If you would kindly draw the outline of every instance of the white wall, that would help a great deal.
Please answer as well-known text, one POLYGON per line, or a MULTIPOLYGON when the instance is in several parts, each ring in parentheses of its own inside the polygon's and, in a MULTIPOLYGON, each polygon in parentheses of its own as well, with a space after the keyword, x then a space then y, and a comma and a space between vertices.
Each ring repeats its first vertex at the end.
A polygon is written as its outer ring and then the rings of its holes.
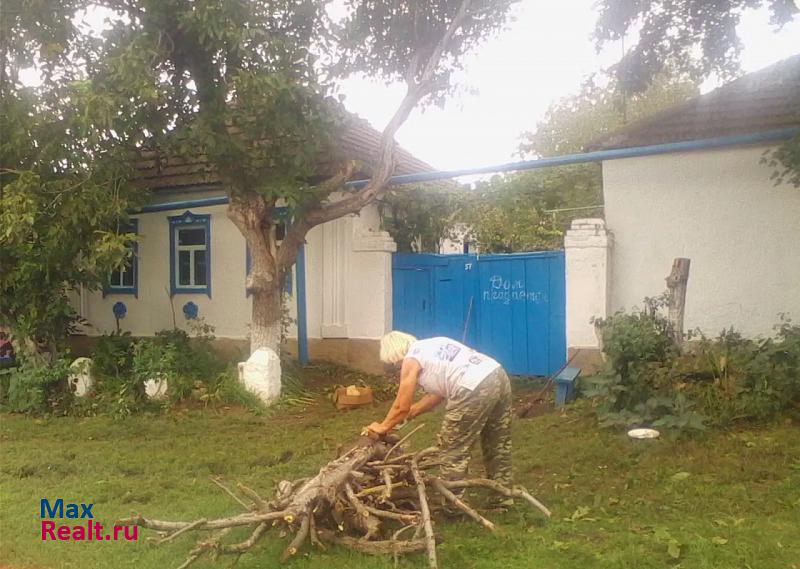
MULTIPOLYGON (((378 211, 372 207, 364 210, 360 216, 350 216, 313 229, 307 237, 306 258, 307 328, 309 338, 339 337, 376 339, 388 330, 391 323, 391 253, 396 246, 386 232, 379 231, 378 211)), ((120 322, 122 330, 145 337, 173 325, 169 293, 169 217, 183 214, 185 209, 135 215, 139 222, 138 295, 93 293, 84 295, 82 314, 93 326, 85 331, 93 336, 115 330, 115 319, 111 308, 121 300, 127 307, 127 314, 120 322)), ((204 294, 177 294, 172 298, 177 326, 186 329, 187 323, 182 308, 189 300, 198 305, 200 317, 215 328, 215 335, 220 338, 247 339, 249 332, 251 300, 245 291, 246 269, 246 250, 244 238, 226 215, 226 205, 188 208, 194 214, 211 214, 211 298, 204 294)), ((296 301, 293 295, 287 302, 291 318, 296 319, 296 301)), ((289 329, 289 337, 296 337, 296 325, 289 329)), ((80 303, 80 295, 75 295, 76 309, 80 303)), ((297 290, 295 266, 293 292, 297 290)))
MULTIPOLYGON (((169 217, 183 214, 185 210, 134 215, 138 222, 138 298, 128 294, 108 294, 104 297, 99 292, 88 295, 83 316, 89 320, 94 328, 87 331, 93 335, 115 330, 115 320, 111 307, 120 300, 127 306, 127 313, 120 323, 122 329, 136 335, 151 335, 157 331, 172 327, 173 323, 169 291, 170 286, 169 217)), ((176 294, 171 298, 178 327, 185 329, 187 321, 183 314, 183 305, 190 301, 198 305, 200 317, 215 327, 215 335, 225 338, 246 338, 248 331, 250 300, 245 291, 245 242, 238 230, 226 217, 226 206, 190 208, 194 214, 210 214, 211 252, 211 299, 205 294, 176 294)))
POLYGON ((800 320, 800 188, 773 185, 771 168, 759 163, 766 147, 746 147, 615 160, 602 163, 607 226, 614 236, 614 250, 612 255, 610 309, 615 310, 640 305, 644 296, 655 296, 665 290, 665 281, 675 257, 691 258, 686 307, 686 330, 699 328, 708 334, 714 334, 731 325, 749 335, 770 335, 780 313, 787 313, 800 320))

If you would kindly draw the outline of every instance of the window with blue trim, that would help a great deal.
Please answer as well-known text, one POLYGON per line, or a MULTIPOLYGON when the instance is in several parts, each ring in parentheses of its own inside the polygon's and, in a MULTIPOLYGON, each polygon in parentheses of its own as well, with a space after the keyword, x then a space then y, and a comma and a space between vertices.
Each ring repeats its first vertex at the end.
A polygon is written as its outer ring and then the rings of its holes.
POLYGON ((210 235, 210 215, 200 215, 186 211, 183 215, 169 217, 170 229, 170 270, 171 294, 190 293, 211 294, 211 258, 210 235))
MULTIPOLYGON (((114 294, 130 294, 137 295, 138 291, 138 242, 135 240, 129 244, 130 249, 129 254, 121 265, 111 273, 108 283, 103 291, 105 295, 114 294)), ((127 226, 120 228, 120 233, 129 233, 138 234, 138 220, 132 218, 127 226)))

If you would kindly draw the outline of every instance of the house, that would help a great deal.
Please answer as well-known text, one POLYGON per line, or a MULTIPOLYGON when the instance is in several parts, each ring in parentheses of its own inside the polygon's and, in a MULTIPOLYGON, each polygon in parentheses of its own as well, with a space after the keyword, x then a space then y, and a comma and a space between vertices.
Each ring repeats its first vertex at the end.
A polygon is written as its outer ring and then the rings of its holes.
MULTIPOLYGON (((139 182, 152 191, 153 201, 132 216, 132 231, 138 234, 132 263, 111 275, 110 284, 103 292, 77 292, 74 301, 79 313, 86 321, 84 341, 119 328, 136 336, 149 336, 162 329, 177 327, 187 330, 197 318, 213 326, 219 347, 236 356, 249 351, 248 336, 252 302, 244 287, 249 263, 245 239, 226 215, 227 200, 215 172, 203 158, 159 160, 152 154, 139 168, 139 182)), ((388 233, 382 231, 377 207, 368 205, 358 216, 350 216, 313 228, 308 235, 303 257, 299 259, 288 284, 287 315, 293 322, 288 326, 288 351, 297 350, 298 285, 305 288, 304 302, 299 305, 307 327, 310 357, 331 360, 378 371, 378 339, 391 328, 391 255, 397 248, 388 233)), ((379 146, 380 134, 362 119, 354 119, 340 136, 337 146, 345 158, 371 164, 379 146)), ((398 147, 396 173, 403 174, 434 170, 430 166, 398 147)), ((357 178, 368 177, 368 172, 358 172, 357 178)))
POLYGON ((570 347, 597 347, 597 342, 588 319, 642 304, 642 299, 663 293, 674 257, 691 259, 685 314, 685 328, 713 335, 731 326, 748 336, 770 336, 781 314, 800 319, 800 188, 773 180, 775 168, 764 162, 765 157, 786 140, 800 133, 800 54, 756 72, 751 73, 700 96, 610 134, 592 144, 589 150, 617 151, 620 158, 602 161, 605 220, 578 220, 567 235, 568 331, 570 347), (681 143, 684 149, 631 157, 638 148, 681 143))

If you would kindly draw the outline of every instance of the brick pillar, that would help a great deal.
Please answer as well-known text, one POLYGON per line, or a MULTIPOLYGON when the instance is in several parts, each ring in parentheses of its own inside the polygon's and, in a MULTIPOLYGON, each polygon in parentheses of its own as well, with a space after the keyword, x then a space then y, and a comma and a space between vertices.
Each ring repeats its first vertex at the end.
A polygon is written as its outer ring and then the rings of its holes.
POLYGON ((567 343, 570 355, 580 350, 579 354, 573 361, 587 373, 594 371, 601 360, 600 355, 600 344, 591 322, 592 318, 604 318, 608 315, 610 272, 610 256, 612 244, 612 236, 607 230, 603 219, 574 219, 564 239, 566 274, 566 321, 567 343))

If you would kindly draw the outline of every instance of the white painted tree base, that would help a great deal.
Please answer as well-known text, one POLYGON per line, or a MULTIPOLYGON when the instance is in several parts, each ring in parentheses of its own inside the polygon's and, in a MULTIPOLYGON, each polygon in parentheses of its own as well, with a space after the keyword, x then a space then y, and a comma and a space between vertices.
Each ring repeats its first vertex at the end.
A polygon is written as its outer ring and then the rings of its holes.
POLYGON ((155 400, 161 400, 166 399, 168 391, 168 383, 167 379, 157 375, 155 378, 147 380, 144 383, 145 392, 148 398, 155 400))
POLYGON ((92 367, 93 363, 91 359, 86 357, 81 357, 74 360, 70 365, 70 374, 68 378, 69 384, 74 393, 78 397, 83 397, 92 390, 94 383, 94 378, 92 374, 92 367))
POLYGON ((279 398, 281 391, 281 368, 279 356, 276 352, 268 348, 260 348, 253 353, 247 361, 238 363, 239 380, 245 387, 249 391, 256 395, 267 406, 272 404, 279 398))

